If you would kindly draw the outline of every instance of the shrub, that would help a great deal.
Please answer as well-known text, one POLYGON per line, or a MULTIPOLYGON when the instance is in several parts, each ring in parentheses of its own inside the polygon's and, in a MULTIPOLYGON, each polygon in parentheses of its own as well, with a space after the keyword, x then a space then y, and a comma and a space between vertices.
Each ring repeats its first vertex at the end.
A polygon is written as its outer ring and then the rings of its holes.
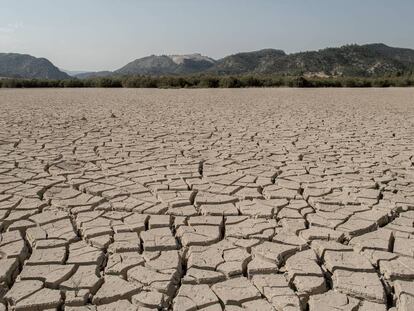
POLYGON ((284 86, 291 87, 370 87, 387 87, 394 86, 403 87, 414 86, 414 77, 409 75, 404 76, 384 77, 336 77, 324 78, 314 77, 306 78, 302 76, 291 76, 251 75, 230 76, 208 75, 189 75, 187 76, 161 76, 157 77, 149 76, 134 76, 93 78, 81 80, 76 78, 65 80, 29 79, 20 79, 16 78, 4 79, 0 79, 0 87, 5 88, 59 87, 63 87, 67 88, 78 87, 97 87, 101 88, 114 87, 137 88, 218 88, 263 87, 280 87, 284 86))
POLYGON ((238 88, 242 87, 241 81, 238 78, 230 76, 229 77, 225 77, 221 78, 219 83, 219 87, 224 88, 238 88))
POLYGON ((373 82, 373 86, 376 87, 389 87, 391 86, 391 82, 387 79, 375 79, 373 82))
POLYGON ((60 84, 61 87, 69 88, 78 87, 84 87, 84 83, 80 80, 76 79, 71 79, 67 80, 62 80, 60 84))
POLYGON ((312 85, 308 80, 301 76, 289 80, 288 82, 288 86, 291 87, 296 87, 300 88, 307 87, 311 87, 312 85))
POLYGON ((209 76, 207 77, 204 76, 199 79, 199 83, 197 85, 198 87, 205 88, 218 88, 220 85, 220 79, 216 77, 211 77, 209 76))
POLYGON ((244 76, 240 78, 241 84, 244 87, 263 87, 264 85, 264 79, 259 78, 252 76, 244 76))

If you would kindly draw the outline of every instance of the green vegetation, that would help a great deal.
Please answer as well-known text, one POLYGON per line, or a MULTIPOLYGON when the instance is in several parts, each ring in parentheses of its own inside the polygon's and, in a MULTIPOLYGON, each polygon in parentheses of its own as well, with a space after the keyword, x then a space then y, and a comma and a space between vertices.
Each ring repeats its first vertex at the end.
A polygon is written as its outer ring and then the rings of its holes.
POLYGON ((30 55, 25 54, 11 53, 0 53, 0 77, 16 77, 30 79, 34 78, 41 79, 68 79, 71 77, 69 75, 61 71, 48 60, 44 58, 37 58, 30 55))
POLYGON ((235 88, 258 87, 295 87, 304 88, 327 87, 407 87, 414 86, 414 75, 407 76, 371 77, 362 78, 360 77, 331 77, 327 78, 296 76, 275 76, 253 75, 227 76, 211 75, 189 75, 185 76, 136 76, 114 77, 83 79, 52 80, 38 79, 0 79, 0 88, 67 88, 86 87, 109 88, 117 87, 130 88, 235 88))

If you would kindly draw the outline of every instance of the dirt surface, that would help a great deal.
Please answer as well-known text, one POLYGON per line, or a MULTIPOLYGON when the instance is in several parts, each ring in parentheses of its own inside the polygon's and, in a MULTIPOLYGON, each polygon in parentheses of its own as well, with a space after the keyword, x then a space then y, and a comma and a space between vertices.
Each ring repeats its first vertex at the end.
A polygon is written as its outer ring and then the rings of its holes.
POLYGON ((269 310, 352 311, 414 310, 414 89, 334 89, 146 90, 128 89, 0 90, 0 310, 196 310, 269 310))

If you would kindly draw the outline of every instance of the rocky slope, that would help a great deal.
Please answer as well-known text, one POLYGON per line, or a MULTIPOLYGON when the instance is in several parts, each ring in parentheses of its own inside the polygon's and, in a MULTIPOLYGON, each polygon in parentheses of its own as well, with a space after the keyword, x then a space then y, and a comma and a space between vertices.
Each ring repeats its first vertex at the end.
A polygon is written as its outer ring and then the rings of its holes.
POLYGON ((138 59, 115 71, 114 74, 123 75, 158 75, 204 73, 219 74, 262 74, 340 76, 373 76, 396 75, 411 72, 414 67, 414 50, 390 47, 384 44, 378 43, 363 45, 347 45, 336 48, 328 48, 320 50, 287 54, 283 50, 267 49, 250 52, 237 53, 223 58, 216 61, 198 54, 179 56, 150 56, 138 59))
POLYGON ((0 53, 0 77, 27 78, 50 79, 66 79, 71 77, 69 75, 61 71, 48 60, 44 58, 37 58, 30 55, 25 54, 9 53, 0 53))
POLYGON ((114 72, 115 74, 128 75, 150 75, 173 74, 188 74, 202 72, 214 66, 215 62, 213 59, 197 54, 193 54, 189 55, 173 55, 169 56, 165 55, 159 56, 153 55, 135 60, 114 72))
MULTIPOLYGON (((229 75, 250 74, 283 75, 352 76, 362 77, 395 75, 412 73, 414 69, 414 50, 410 49, 391 47, 380 43, 361 45, 347 45, 340 47, 288 54, 281 50, 267 49, 257 51, 238 53, 216 60, 200 54, 176 55, 153 55, 137 59, 114 71, 85 72, 74 76, 80 79, 113 76, 140 75, 149 75, 153 76, 168 75, 208 74, 229 75)), ((68 74, 61 71, 45 58, 38 58, 28 55, 9 53, 10 54, 0 53, 0 77, 36 78, 53 79, 64 79, 71 78, 68 74)))

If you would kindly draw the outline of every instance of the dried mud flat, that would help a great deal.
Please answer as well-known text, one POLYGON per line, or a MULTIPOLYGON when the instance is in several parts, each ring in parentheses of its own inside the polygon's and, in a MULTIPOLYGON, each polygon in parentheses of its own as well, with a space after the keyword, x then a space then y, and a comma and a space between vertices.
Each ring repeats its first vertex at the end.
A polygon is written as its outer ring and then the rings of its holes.
POLYGON ((64 310, 68 311, 151 310, 270 310, 353 311, 414 310, 414 99, 414 89, 358 89, 304 90, 282 89, 214 90, 73 90, 0 90, 0 310, 64 310))

